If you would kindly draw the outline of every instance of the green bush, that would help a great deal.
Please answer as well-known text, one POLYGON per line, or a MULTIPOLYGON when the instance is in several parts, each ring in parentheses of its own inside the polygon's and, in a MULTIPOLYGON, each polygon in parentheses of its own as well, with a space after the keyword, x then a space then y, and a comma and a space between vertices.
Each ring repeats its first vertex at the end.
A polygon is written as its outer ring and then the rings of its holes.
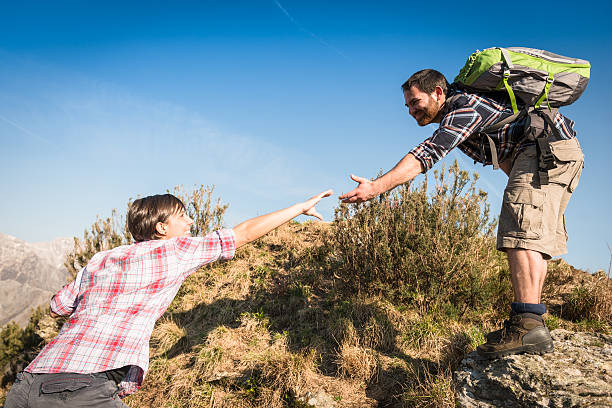
POLYGON ((25 350, 38 346, 43 340, 36 334, 36 329, 40 320, 47 311, 43 306, 33 309, 28 324, 23 330, 16 322, 12 321, 5 325, 0 331, 0 368, 11 362, 14 358, 25 350))
POLYGON ((23 341, 23 331, 18 324, 12 321, 5 325, 0 332, 0 367, 4 367, 13 357, 22 351, 24 346, 23 341))
POLYGON ((446 312, 455 315, 464 313, 468 308, 488 306, 494 303, 504 303, 510 295, 509 273, 503 257, 497 253, 493 236, 495 222, 490 220, 486 192, 476 190, 477 174, 470 178, 467 172, 459 169, 456 162, 449 168, 434 172, 435 186, 429 193, 427 180, 415 187, 406 184, 365 203, 348 205, 342 204, 337 208, 331 234, 328 238, 328 246, 333 263, 332 268, 343 281, 347 290, 381 295, 414 305, 424 312, 446 312))

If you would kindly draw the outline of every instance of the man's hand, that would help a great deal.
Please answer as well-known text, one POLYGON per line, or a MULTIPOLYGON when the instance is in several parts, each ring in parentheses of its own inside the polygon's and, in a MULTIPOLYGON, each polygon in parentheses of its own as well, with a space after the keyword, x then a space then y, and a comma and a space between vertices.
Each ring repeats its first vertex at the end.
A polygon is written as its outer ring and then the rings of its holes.
POLYGON ((351 179, 359 184, 355 189, 339 197, 340 201, 341 199, 343 203, 357 203, 367 201, 375 197, 380 194, 376 190, 372 181, 368 179, 355 176, 356 175, 351 174, 351 179))
POLYGON ((410 181, 419 174, 425 172, 425 167, 412 153, 408 153, 387 173, 373 181, 363 178, 355 176, 352 173, 350 178, 360 184, 355 189, 339 197, 343 203, 357 203, 367 201, 406 182, 410 181))
POLYGON ((330 189, 310 198, 304 202, 304 209, 302 214, 315 217, 323 221, 323 216, 316 210, 315 206, 322 198, 327 197, 333 194, 333 190, 330 189))

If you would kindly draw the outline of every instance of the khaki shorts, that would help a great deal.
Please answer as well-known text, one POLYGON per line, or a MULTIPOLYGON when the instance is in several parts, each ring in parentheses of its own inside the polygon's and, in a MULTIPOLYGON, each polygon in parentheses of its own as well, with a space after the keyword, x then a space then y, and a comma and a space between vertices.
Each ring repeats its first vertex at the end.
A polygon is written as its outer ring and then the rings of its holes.
POLYGON ((538 169, 538 160, 535 146, 528 147, 517 157, 511 171, 504 194, 497 236, 497 249, 503 251, 514 248, 528 249, 540 252, 546 259, 566 253, 567 232, 565 226, 564 212, 572 193, 577 186, 584 164, 584 157, 577 139, 556 141, 551 143, 551 149, 556 159, 557 167, 549 171, 549 183, 541 186, 539 182, 538 169))

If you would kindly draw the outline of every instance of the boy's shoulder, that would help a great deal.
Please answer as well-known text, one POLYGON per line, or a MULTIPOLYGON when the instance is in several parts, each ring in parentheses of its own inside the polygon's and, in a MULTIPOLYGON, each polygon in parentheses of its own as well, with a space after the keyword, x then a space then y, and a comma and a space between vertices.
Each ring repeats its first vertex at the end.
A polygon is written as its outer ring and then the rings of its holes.
POLYGON ((114 259, 121 258, 119 259, 141 256, 142 254, 150 252, 154 248, 164 245, 163 241, 157 240, 153 240, 151 241, 147 241, 123 245, 106 250, 100 251, 93 256, 88 263, 89 267, 95 266, 105 262, 110 259, 114 259))

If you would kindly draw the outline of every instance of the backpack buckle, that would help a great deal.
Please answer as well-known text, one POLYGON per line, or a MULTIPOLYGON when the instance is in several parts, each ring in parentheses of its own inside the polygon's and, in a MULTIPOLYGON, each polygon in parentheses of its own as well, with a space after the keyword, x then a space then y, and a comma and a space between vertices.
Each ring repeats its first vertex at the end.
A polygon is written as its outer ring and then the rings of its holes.
POLYGON ((552 169, 556 167, 555 161, 555 157, 551 151, 549 142, 547 141, 545 137, 537 137, 536 140, 538 153, 539 163, 538 163, 540 171, 552 169))
POLYGON ((542 152, 541 156, 540 157, 540 161, 539 165, 540 169, 550 170, 556 167, 555 164, 555 159, 553 155, 542 152))

